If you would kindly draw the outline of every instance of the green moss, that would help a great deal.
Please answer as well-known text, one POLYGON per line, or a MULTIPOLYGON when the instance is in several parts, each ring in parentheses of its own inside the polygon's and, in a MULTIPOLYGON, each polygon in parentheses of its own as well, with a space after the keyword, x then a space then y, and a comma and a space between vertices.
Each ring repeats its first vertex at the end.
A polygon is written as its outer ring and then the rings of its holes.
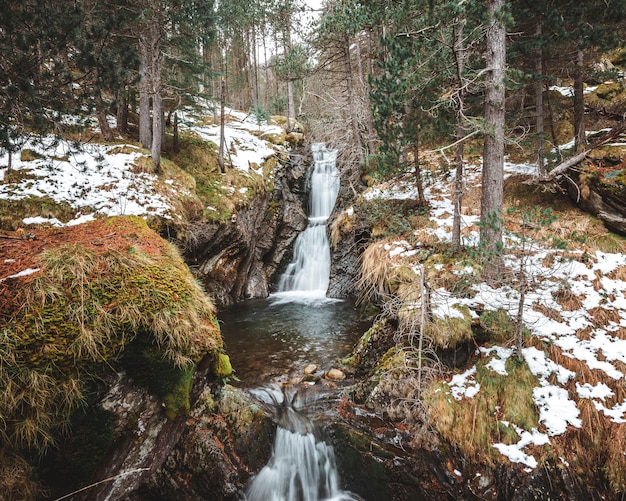
POLYGON ((159 348, 144 337, 139 337, 126 349, 120 364, 126 369, 128 375, 135 383, 145 387, 154 395, 160 399, 164 405, 166 417, 172 421, 179 416, 187 415, 190 409, 190 393, 195 366, 183 367, 177 367, 169 360, 165 359, 163 353, 159 348))
POLYGON ((437 315, 426 325, 425 332, 426 337, 432 340, 437 347, 445 349, 452 349, 472 338, 473 333, 472 328, 472 320, 467 306, 454 304, 452 307, 463 316, 452 315, 443 317, 437 315))
POLYGON ((22 222, 23 218, 40 216, 46 218, 55 218, 63 222, 67 222, 74 218, 77 211, 66 202, 58 202, 49 197, 32 197, 15 200, 0 199, 0 230, 12 231, 25 226, 22 222))
POLYGON ((233 369, 228 355, 224 353, 218 353, 213 366, 213 372, 217 378, 226 378, 232 375, 233 369))
POLYGON ((215 353, 222 346, 212 304, 200 288, 173 247, 161 239, 139 218, 115 218, 105 222, 99 221, 79 230, 91 240, 93 233, 115 235, 115 247, 110 239, 108 247, 95 249, 77 242, 49 248, 40 255, 41 271, 33 278, 22 282, 16 292, 16 301, 21 307, 0 317, 0 382, 6 390, 0 394, 0 413, 9 425, 8 434, 16 447, 44 448, 51 443, 54 430, 64 424, 82 397, 82 383, 102 367, 110 365, 133 343, 136 363, 128 363, 133 376, 142 381, 165 403, 168 418, 188 413, 190 384, 195 365, 205 354, 215 353))
POLYGON ((20 155, 20 159, 22 162, 26 162, 35 160, 43 158, 43 155, 42 155, 31 149, 25 148, 23 150, 22 148, 20 155))
POLYGON ((516 332, 516 327, 515 323, 506 310, 502 309, 485 311, 481 314, 479 328, 476 337, 478 342, 491 342, 500 344, 504 344, 513 339, 516 332))

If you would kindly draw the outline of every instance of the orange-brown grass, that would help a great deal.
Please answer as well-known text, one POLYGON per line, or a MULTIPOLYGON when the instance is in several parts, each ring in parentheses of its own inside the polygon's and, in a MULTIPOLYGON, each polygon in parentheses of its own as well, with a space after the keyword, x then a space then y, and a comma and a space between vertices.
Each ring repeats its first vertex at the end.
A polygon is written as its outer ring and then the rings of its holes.
POLYGON ((618 280, 625 281, 626 283, 626 266, 620 266, 608 274, 607 273, 607 277, 613 280, 618 280))
POLYGON ((621 318, 619 310, 613 309, 608 309, 601 307, 596 307, 588 310, 591 316, 596 327, 604 327, 608 325, 612 322, 619 323, 621 318))
POLYGON ((380 241, 372 244, 364 251, 361 257, 361 276, 358 284, 358 288, 362 293, 362 297, 369 300, 370 299, 387 295, 391 292, 390 287, 390 279, 392 275, 392 271, 395 265, 389 256, 389 251, 384 248, 384 241, 380 241))
POLYGON ((479 361, 477 365, 476 380, 481 386, 477 395, 470 399, 455 400, 447 391, 448 387, 442 383, 435 384, 426 394, 425 401, 427 412, 432 424, 448 442, 457 446, 469 460, 487 464, 492 466, 506 460, 492 445, 501 442, 509 444, 517 442, 519 438, 513 429, 502 424, 501 421, 508 421, 528 430, 538 426, 538 416, 532 393, 538 382, 525 363, 511 357, 506 364, 508 376, 502 376, 485 367, 485 361, 479 361))
MULTIPOLYGON (((576 383, 583 384, 587 383, 593 386, 603 383, 610 387, 615 395, 602 402, 609 408, 626 399, 626 389, 622 382, 613 379, 600 370, 590 369, 585 362, 565 356, 560 349, 554 345, 549 345, 548 350, 549 357, 556 363, 576 373, 576 378, 569 381, 565 387, 571 396, 575 398, 582 422, 581 429, 571 429, 564 435, 552 439, 555 455, 566 457, 575 474, 584 480, 597 483, 599 473, 614 492, 623 491, 626 487, 626 460, 624 453, 626 443, 626 427, 613 422, 595 407, 591 399, 576 398, 576 383)), ((612 362, 623 370, 626 365, 612 362)))
POLYGON ((556 291, 552 295, 555 300, 561 307, 565 311, 576 311, 582 308, 583 304, 584 297, 581 297, 572 292, 570 288, 564 287, 556 291))
POLYGON ((626 340, 626 327, 621 327, 616 330, 611 332, 612 333, 610 334, 619 339, 626 340))
POLYGON ((541 313, 548 318, 562 323, 564 322, 564 318, 556 309, 552 308, 540 303, 536 302, 533 305, 533 310, 541 313))

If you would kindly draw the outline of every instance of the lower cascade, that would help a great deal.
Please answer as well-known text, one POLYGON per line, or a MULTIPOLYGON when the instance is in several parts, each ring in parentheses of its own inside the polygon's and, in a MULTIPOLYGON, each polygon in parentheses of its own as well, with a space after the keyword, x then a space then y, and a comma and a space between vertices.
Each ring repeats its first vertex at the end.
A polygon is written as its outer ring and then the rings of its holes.
POLYGON ((333 447, 315 437, 315 429, 312 421, 302 415, 293 403, 278 389, 265 389, 256 391, 257 398, 273 408, 275 416, 279 423, 276 433, 273 453, 267 465, 254 477, 247 490, 244 501, 357 501, 361 498, 352 493, 340 489, 333 447))
POLYGON ((337 150, 328 149, 323 143, 314 143, 312 147, 313 159, 313 167, 310 177, 309 206, 308 227, 296 238, 293 261, 289 264, 278 285, 279 294, 284 295, 325 296, 329 283, 331 259, 326 225, 337 198, 340 185, 340 175, 336 166, 337 150))

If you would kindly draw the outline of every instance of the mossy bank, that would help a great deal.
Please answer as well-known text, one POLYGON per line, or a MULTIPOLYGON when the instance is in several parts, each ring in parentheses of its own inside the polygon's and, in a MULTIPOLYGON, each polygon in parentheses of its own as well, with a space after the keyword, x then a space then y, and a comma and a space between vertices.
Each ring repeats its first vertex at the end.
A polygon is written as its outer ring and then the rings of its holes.
MULTIPOLYGON (((62 450, 65 446, 74 456, 81 437, 68 439, 76 429, 93 435, 90 423, 95 423, 100 431, 114 428, 115 414, 104 411, 99 402, 107 380, 125 372, 160 405, 162 418, 173 421, 189 413, 192 379, 198 365, 209 367, 223 348, 213 304, 190 273, 175 248, 150 229, 141 218, 120 217, 101 220, 69 228, 7 235, 0 242, 3 259, 0 265, 0 377, 2 384, 0 404, 2 444, 0 452, 3 484, 11 480, 6 469, 19 468, 31 481, 21 481, 9 498, 31 499, 38 480, 29 468, 64 461, 62 450)), ((88 481, 113 438, 110 434, 98 442, 84 468, 84 482, 88 481)))

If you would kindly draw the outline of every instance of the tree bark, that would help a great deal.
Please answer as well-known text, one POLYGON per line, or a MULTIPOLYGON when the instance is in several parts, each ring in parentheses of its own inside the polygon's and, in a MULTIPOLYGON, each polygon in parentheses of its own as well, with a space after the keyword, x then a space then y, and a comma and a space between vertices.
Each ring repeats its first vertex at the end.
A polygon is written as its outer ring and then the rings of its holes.
POLYGON ((120 136, 124 137, 128 137, 128 108, 127 91, 125 86, 118 91, 117 108, 116 121, 117 125, 117 129, 120 136))
POLYGON ((100 129, 104 140, 109 142, 114 140, 114 136, 107 119, 105 107, 101 94, 100 89, 96 88, 94 97, 96 113, 100 129))
POLYGON ((582 49, 578 48, 577 52, 574 89, 574 108, 575 148, 576 152, 580 152, 584 150, 587 143, 585 131, 585 119, 584 115, 585 111, 584 104, 584 55, 582 49))
POLYGON ((465 80, 465 56, 464 31, 465 19, 458 17, 454 29, 454 43, 453 47, 456 65, 458 92, 457 102, 458 102, 457 108, 456 141, 458 141, 456 148, 455 163, 455 174, 453 224, 452 231, 452 248, 458 251, 461 247, 461 209, 463 194, 464 160, 464 129, 462 121, 464 110, 465 80))
POLYGON ((225 78, 222 76, 220 86, 220 106, 221 110, 220 117, 220 141, 218 158, 218 162, 220 169, 220 173, 225 173, 224 153, 225 147, 225 82, 225 78))
POLYGON ((140 63, 139 72, 140 76, 139 87, 139 140, 144 148, 150 148, 152 143, 152 135, 150 115, 150 95, 152 86, 150 78, 149 42, 146 34, 142 33, 139 37, 139 47, 140 63))
POLYGON ((348 104, 350 112, 353 135, 354 146, 357 148, 357 157, 360 164, 364 164, 365 159, 364 156, 361 138, 359 130, 358 114, 355 99, 354 82, 353 71, 351 62, 350 43, 348 35, 344 34, 344 41, 345 66, 346 76, 346 80, 348 99, 348 104))
POLYGON ((480 241, 485 253, 485 269, 487 280, 494 280, 498 277, 501 266, 502 226, 504 144, 505 100, 506 33, 502 12, 506 0, 489 0, 490 23, 487 30, 486 64, 488 69, 485 104, 485 122, 487 128, 484 139, 482 192, 481 201, 481 222, 480 241))
POLYGON ((543 51, 541 38, 543 29, 541 17, 537 23, 536 34, 539 46, 536 57, 536 109, 536 124, 537 146, 537 171, 539 176, 544 176, 546 172, 545 162, 544 141, 544 125, 543 92, 543 51))
POLYGON ((151 88, 152 106, 152 117, 153 123, 151 152, 153 163, 154 171, 159 172, 164 129, 162 85, 162 66, 161 41, 160 25, 154 20, 150 27, 150 44, 151 68, 150 66, 152 89, 151 88))

